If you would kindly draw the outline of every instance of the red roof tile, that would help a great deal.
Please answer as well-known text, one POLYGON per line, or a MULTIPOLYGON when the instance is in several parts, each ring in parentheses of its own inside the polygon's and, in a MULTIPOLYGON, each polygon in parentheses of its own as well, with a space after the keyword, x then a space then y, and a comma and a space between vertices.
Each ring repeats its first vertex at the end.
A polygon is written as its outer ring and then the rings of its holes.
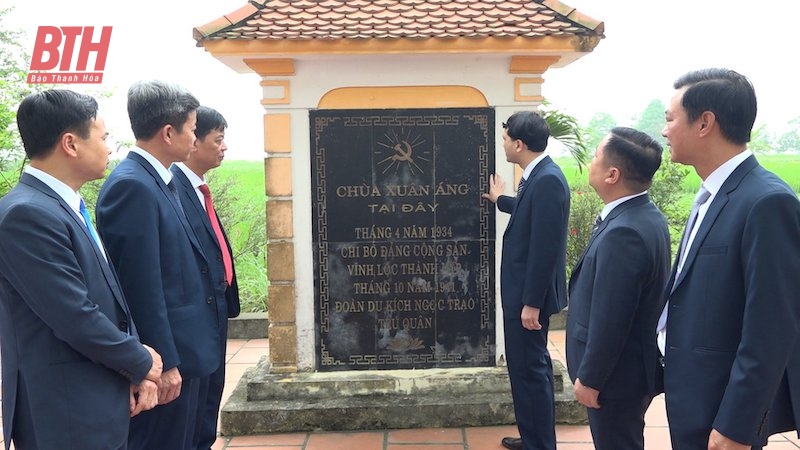
POLYGON ((206 40, 243 40, 302 41, 315 39, 334 40, 361 39, 414 39, 466 37, 473 38, 534 38, 548 36, 588 36, 603 37, 604 24, 583 14, 557 0, 251 0, 248 4, 234 12, 193 30, 199 47, 206 40))

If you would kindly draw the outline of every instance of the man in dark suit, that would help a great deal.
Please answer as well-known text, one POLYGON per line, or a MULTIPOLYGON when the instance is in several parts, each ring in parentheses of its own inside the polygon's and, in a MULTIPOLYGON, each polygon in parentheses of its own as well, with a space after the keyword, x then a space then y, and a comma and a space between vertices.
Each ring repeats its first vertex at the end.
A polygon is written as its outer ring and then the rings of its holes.
POLYGON ((215 282, 215 288, 220 346, 219 345, 220 365, 211 375, 201 378, 197 422, 193 447, 198 450, 209 450, 216 440, 218 416, 224 386, 225 372, 224 356, 226 352, 227 330, 227 318, 239 316, 240 304, 231 246, 214 210, 212 196, 204 177, 207 172, 221 165, 227 147, 224 140, 227 122, 219 112, 211 108, 200 106, 197 111, 195 150, 187 161, 173 164, 170 169, 178 185, 178 189, 185 213, 209 261, 209 268, 215 282))
POLYGON ((109 150, 105 142, 107 134, 103 119, 97 116, 97 103, 92 97, 66 90, 48 90, 27 96, 20 104, 17 114, 18 129, 30 162, 17 184, 0 202, 0 342, 2 346, 2 412, 5 449, 13 442, 17 450, 42 449, 126 449, 129 417, 157 404, 157 382, 161 374, 161 358, 153 349, 140 343, 126 302, 78 191, 85 182, 103 177, 108 161, 109 150))
POLYGON ((664 355, 664 383, 667 413, 673 449, 745 449, 765 446, 770 432, 795 428, 800 410, 800 386, 797 343, 800 324, 800 204, 794 192, 780 179, 760 166, 747 147, 756 114, 756 94, 748 78, 726 68, 689 72, 674 83, 676 91, 666 111, 666 125, 662 134, 668 139, 672 161, 692 166, 703 181, 667 286, 667 298, 657 327, 659 348, 664 355))
POLYGON ((137 145, 112 172, 99 193, 97 208, 98 225, 110 257, 118 271, 122 286, 142 337, 162 355, 164 368, 159 389, 159 406, 132 419, 129 446, 135 449, 190 449, 194 434, 200 379, 218 369, 220 362, 219 321, 213 277, 204 251, 183 211, 169 166, 174 162, 186 160, 194 147, 194 132, 198 102, 191 94, 177 86, 156 81, 137 82, 128 90, 128 112, 137 145))
POLYGON ((576 399, 586 407, 595 448, 599 450, 644 450, 644 415, 657 391, 658 352, 653 331, 659 317, 664 288, 670 269, 670 240, 668 227, 664 216, 650 200, 647 191, 661 162, 662 147, 648 135, 633 129, 619 127, 613 129, 599 144, 589 168, 588 181, 605 204, 587 247, 573 269, 569 284, 569 309, 566 333, 567 364, 576 399))
POLYGON ((517 112, 504 123, 503 145, 507 161, 518 165, 523 171, 516 197, 502 195, 505 184, 496 173, 489 178, 489 192, 482 196, 497 204, 498 210, 511 214, 503 239, 501 266, 501 292, 504 321, 506 356, 517 424, 521 438, 503 438, 502 444, 511 450, 555 449, 555 410, 552 363, 547 348, 547 334, 550 316, 566 307, 566 241, 570 200, 569 188, 561 169, 545 152, 550 132, 549 127, 543 118, 532 112, 517 112))

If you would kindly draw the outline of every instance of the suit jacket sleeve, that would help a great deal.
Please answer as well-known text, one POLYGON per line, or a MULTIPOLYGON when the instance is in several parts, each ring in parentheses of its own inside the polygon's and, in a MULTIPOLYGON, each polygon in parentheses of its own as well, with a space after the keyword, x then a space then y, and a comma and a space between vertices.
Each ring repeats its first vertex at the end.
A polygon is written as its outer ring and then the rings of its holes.
POLYGON ((516 201, 516 197, 512 197, 504 195, 500 195, 497 200, 497 206, 500 211, 505 213, 512 214, 514 210, 514 206, 516 201))
POLYGON ((600 276, 595 275, 593 280, 586 349, 577 374, 583 384, 602 392, 609 377, 616 366, 632 328, 634 319, 640 307, 639 303, 645 283, 652 279, 653 255, 648 255, 649 251, 642 238, 634 229, 627 227, 612 227, 607 229, 598 241, 595 256, 595 267, 614 270, 604 270, 600 276))
POLYGON ((173 336, 167 310, 164 287, 160 270, 162 245, 159 239, 159 211, 155 188, 135 178, 127 177, 108 182, 97 204, 97 222, 107 251, 117 270, 122 289, 126 296, 139 333, 145 343, 153 347, 162 356, 164 371, 178 366, 181 362, 173 336))
POLYGON ((757 201, 748 213, 741 242, 745 297, 745 306, 742 321, 741 337, 728 383, 713 427, 723 434, 739 442, 748 442, 750 436, 756 435, 762 426, 788 362, 796 348, 791 344, 797 340, 800 323, 800 205, 794 194, 786 192, 768 195, 757 201))
MULTIPOLYGON (((564 211, 568 204, 568 192, 561 181, 557 176, 549 174, 542 174, 525 190, 531 190, 527 194, 531 198, 524 201, 531 201, 530 215, 530 236, 528 240, 529 250, 521 302, 525 305, 541 309, 544 305, 547 294, 553 283, 558 265, 560 246, 555 244, 564 240, 567 227, 564 211)), ((518 206, 517 210, 523 209, 518 206)))
POLYGON ((52 331, 57 338, 63 340, 88 359, 118 372, 136 384, 140 383, 151 367, 152 359, 136 338, 121 331, 99 308, 89 295, 89 291, 80 264, 75 256, 73 240, 82 236, 71 236, 68 228, 64 226, 63 219, 47 208, 22 205, 11 209, 0 227, 0 256, 3 266, 7 268, 4 274, 27 305, 52 331))

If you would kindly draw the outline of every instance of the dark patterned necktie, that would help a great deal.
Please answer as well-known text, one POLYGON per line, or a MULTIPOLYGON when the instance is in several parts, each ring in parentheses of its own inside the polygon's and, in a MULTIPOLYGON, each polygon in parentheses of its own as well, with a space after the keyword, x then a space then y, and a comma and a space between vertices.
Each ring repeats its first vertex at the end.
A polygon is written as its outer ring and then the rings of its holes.
POLYGON ((182 204, 180 200, 180 197, 176 187, 174 177, 168 184, 167 182, 167 186, 173 197, 182 214, 184 214, 185 215, 182 204))
POLYGON ((710 192, 706 190, 702 185, 693 203, 687 223, 679 248, 679 263, 683 258, 686 248, 687 242, 695 225, 699 209, 710 197, 710 192))
POLYGON ((521 194, 524 188, 526 181, 527 180, 523 177, 520 177, 520 178, 517 190, 517 196, 518 198, 521 194))

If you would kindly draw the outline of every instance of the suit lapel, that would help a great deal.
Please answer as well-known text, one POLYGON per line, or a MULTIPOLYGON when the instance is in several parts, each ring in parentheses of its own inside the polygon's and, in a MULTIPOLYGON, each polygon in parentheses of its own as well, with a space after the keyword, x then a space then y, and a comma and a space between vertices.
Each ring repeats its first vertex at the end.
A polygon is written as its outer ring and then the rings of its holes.
POLYGON ((129 312, 115 274, 112 269, 110 264, 94 241, 85 223, 63 199, 45 184, 35 177, 29 174, 25 173, 20 177, 20 183, 25 184, 54 199, 58 202, 65 214, 70 217, 80 230, 88 243, 94 251, 96 258, 108 285, 116 301, 128 317, 130 323, 130 312, 129 312))
POLYGON ((650 201, 648 193, 628 200, 616 206, 599 225, 597 230, 592 235, 587 245, 579 259, 574 266, 570 280, 570 285, 572 282, 572 278, 577 274, 584 259, 590 248, 597 238, 601 235, 611 222, 628 209, 648 203, 650 201))
MULTIPOLYGON (((209 234, 214 237, 213 241, 218 245, 215 233, 211 225, 210 220, 206 211, 195 193, 195 189, 191 182, 181 169, 173 165, 170 170, 175 178, 180 184, 183 192, 187 194, 187 195, 181 197, 187 199, 191 206, 191 214, 194 214, 200 217, 200 220, 209 234)), ((188 205, 184 205, 184 209, 186 210, 188 205)), ((184 212, 190 214, 189 210, 184 212)))
POLYGON ((129 152, 128 157, 139 164, 153 177, 162 193, 167 199, 172 206, 188 237, 193 247, 206 259, 205 254, 202 249, 193 230, 188 222, 184 212, 163 180, 150 163, 141 156, 133 152, 129 152))
MULTIPOLYGON (((708 235, 717 218, 729 200, 730 194, 737 189, 745 175, 754 169, 758 164, 754 156, 750 156, 737 167, 723 184, 713 199, 706 213, 701 222, 690 247, 687 252, 685 260, 680 274, 677 274, 677 280, 671 284, 670 293, 675 290, 683 280, 690 269, 698 253, 700 247, 702 243, 708 235)), ((671 282, 675 277, 679 255, 676 255, 676 263, 673 271, 673 275, 670 279, 671 282)))
MULTIPOLYGON (((545 156, 534 168, 529 176, 526 180, 526 182, 521 192, 517 195, 515 209, 515 213, 516 211, 518 206, 522 201, 526 194, 529 190, 535 178, 542 169, 547 165, 552 164, 552 160, 549 156, 545 156)), ((511 214, 507 228, 508 229, 514 221, 516 214, 511 214)))

